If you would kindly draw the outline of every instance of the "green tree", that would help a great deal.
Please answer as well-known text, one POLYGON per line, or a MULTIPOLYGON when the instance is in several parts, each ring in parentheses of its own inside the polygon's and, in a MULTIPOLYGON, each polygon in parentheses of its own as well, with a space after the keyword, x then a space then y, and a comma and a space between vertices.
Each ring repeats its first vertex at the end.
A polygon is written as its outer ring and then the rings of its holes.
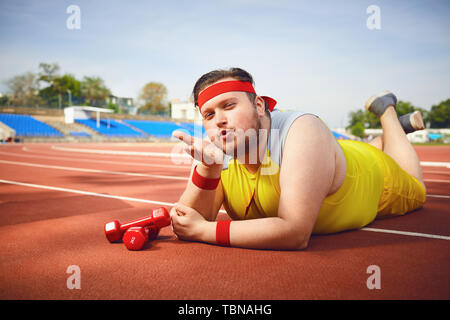
POLYGON ((138 99, 140 100, 142 105, 139 109, 139 112, 148 111, 152 113, 159 114, 167 113, 169 109, 169 105, 167 102, 167 89, 162 83, 154 82, 148 82, 141 90, 138 99))
POLYGON ((351 128, 351 134, 358 137, 363 138, 364 136, 365 131, 364 126, 361 122, 356 122, 351 128))
POLYGON ((17 106, 38 106, 43 103, 42 99, 38 96, 39 90, 39 77, 35 74, 31 72, 27 72, 27 73, 13 77, 6 82, 10 92, 9 99, 11 104, 17 106))
POLYGON ((56 63, 51 64, 45 63, 40 63, 39 66, 40 71, 39 74, 39 81, 44 81, 51 85, 53 84, 53 80, 58 76, 58 72, 60 69, 59 65, 56 63))
POLYGON ((347 129, 351 128, 352 127, 357 123, 365 123, 365 112, 361 109, 356 110, 358 111, 351 111, 349 114, 349 119, 350 117, 349 124, 347 127, 347 129))
POLYGON ((107 105, 108 109, 114 110, 114 113, 119 114, 121 113, 119 108, 118 105, 110 102, 107 105))
POLYGON ((371 113, 366 110, 360 109, 359 110, 350 112, 349 114, 350 120, 349 124, 346 129, 350 129, 358 123, 362 124, 364 126, 362 127, 373 128, 377 128, 381 127, 381 125, 378 117, 371 113))
POLYGON ((400 100, 399 102, 398 100, 396 107, 396 111, 399 117, 405 114, 413 112, 418 109, 409 102, 405 102, 400 100))
POLYGON ((437 105, 432 105, 431 109, 426 118, 426 122, 429 122, 431 128, 449 128, 450 126, 450 99, 441 102, 437 105))
POLYGON ((364 116, 365 114, 365 119, 364 124, 366 128, 381 128, 381 123, 379 117, 374 114, 373 113, 366 110, 365 109, 364 116))
POLYGON ((8 95, 1 95, 0 98, 0 106, 5 106, 9 104, 10 103, 8 95))
POLYGON ((81 89, 81 82, 74 77, 74 76, 70 74, 66 74, 62 76, 57 76, 52 78, 52 84, 40 90, 40 96, 47 102, 50 107, 56 107, 56 106, 60 108, 64 105, 68 106, 70 102, 69 99, 69 94, 72 101, 80 102, 82 100, 81 89))
POLYGON ((81 84, 81 92, 83 97, 88 104, 92 106, 102 107, 107 105, 107 99, 111 92, 109 88, 108 89, 104 83, 104 80, 99 77, 91 77, 85 76, 81 84))
POLYGON ((62 106, 62 90, 59 83, 56 79, 58 78, 58 73, 60 69, 59 65, 56 63, 51 64, 47 63, 40 63, 39 66, 40 71, 39 72, 39 81, 43 81, 47 83, 49 90, 43 91, 47 93, 52 93, 52 96, 43 94, 49 106, 52 106, 52 101, 53 95, 56 95, 58 99, 58 107, 61 108, 62 106))

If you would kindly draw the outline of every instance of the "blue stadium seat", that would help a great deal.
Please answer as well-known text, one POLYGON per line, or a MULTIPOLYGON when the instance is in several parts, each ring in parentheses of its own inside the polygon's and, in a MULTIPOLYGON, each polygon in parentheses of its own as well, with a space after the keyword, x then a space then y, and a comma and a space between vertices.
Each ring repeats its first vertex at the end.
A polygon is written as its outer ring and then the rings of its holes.
POLYGON ((183 122, 179 125, 173 122, 161 121, 134 120, 133 120, 122 120, 132 126, 139 129, 152 136, 160 138, 170 138, 174 130, 180 130, 186 131, 191 135, 202 136, 205 132, 202 126, 197 124, 189 123, 183 123, 183 122))
POLYGON ((99 128, 97 128, 97 121, 94 119, 76 119, 75 122, 83 124, 102 135, 113 137, 132 137, 136 138, 145 136, 141 133, 134 130, 128 126, 117 121, 112 119, 104 119, 99 121, 99 128))
POLYGON ((64 135, 60 132, 52 127, 43 122, 36 119, 28 115, 10 114, 2 113, 0 116, 0 121, 16 131, 16 136, 20 136, 29 137, 37 136, 42 137, 42 136, 55 137, 63 137, 64 135))
POLYGON ((191 134, 191 135, 195 135, 197 137, 201 138, 205 136, 206 132, 204 129, 203 125, 192 123, 187 123, 181 122, 180 125, 184 128, 188 130, 191 134))

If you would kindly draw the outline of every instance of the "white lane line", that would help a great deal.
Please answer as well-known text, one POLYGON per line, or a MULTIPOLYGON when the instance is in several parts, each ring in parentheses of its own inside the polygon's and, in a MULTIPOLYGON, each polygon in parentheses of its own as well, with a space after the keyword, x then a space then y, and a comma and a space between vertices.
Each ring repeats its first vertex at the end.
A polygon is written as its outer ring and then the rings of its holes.
MULTIPOLYGON (((47 186, 20 182, 0 179, 0 183, 11 184, 29 187, 36 188, 58 191, 68 192, 87 195, 100 197, 109 198, 146 203, 161 205, 172 207, 176 204, 174 203, 164 202, 158 201, 127 197, 97 193, 58 187, 47 186)), ((384 229, 370 228, 363 228, 359 230, 376 232, 396 234, 410 236, 430 238, 444 240, 450 240, 450 237, 446 236, 428 234, 402 231, 384 229)), ((221 213, 227 213, 223 210, 220 210, 221 213)))
POLYGON ((186 181, 190 178, 186 177, 168 176, 163 175, 159 175, 139 173, 126 172, 112 171, 105 170, 89 169, 82 168, 68 167, 49 165, 37 164, 22 162, 17 162, 2 160, 0 160, 0 163, 15 165, 35 167, 51 169, 64 170, 73 171, 86 172, 107 174, 122 175, 130 176, 145 177, 174 180, 182 180, 186 181))
POLYGON ((439 198, 450 199, 450 196, 444 195, 438 195, 428 194, 425 196, 433 198, 439 198))
MULTIPOLYGON (((136 198, 105 194, 85 191, 66 188, 57 187, 41 185, 34 184, 15 181, 6 180, 0 179, 0 183, 17 185, 22 186, 34 188, 44 189, 58 191, 95 196, 107 198, 117 199, 137 202, 154 204, 168 206, 173 207, 176 203, 163 202, 159 201, 149 200, 136 198)), ((219 210, 220 213, 228 213, 224 210, 219 210)))
POLYGON ((445 240, 450 240, 450 236, 445 236, 429 234, 420 233, 412 232, 401 231, 384 229, 372 228, 363 228, 359 230, 377 232, 395 234, 420 237, 445 240))
POLYGON ((86 195, 109 198, 124 200, 144 203, 148 203, 167 206, 173 206, 173 203, 142 199, 113 195, 84 191, 65 188, 56 187, 26 183, 14 181, 0 179, 0 183, 11 184, 29 187, 58 191, 67 192, 86 195))
POLYGON ((437 162, 425 161, 421 161, 420 164, 421 166, 430 167, 443 167, 450 168, 450 162, 437 162))
MULTIPOLYGON (((51 156, 35 155, 34 153, 33 155, 16 153, 8 152, 0 152, 0 154, 11 156, 17 156, 29 158, 35 158, 53 160, 58 160, 82 162, 92 163, 109 164, 113 164, 133 166, 156 167, 168 168, 189 169, 191 168, 191 166, 173 165, 158 164, 154 164, 134 162, 128 162, 104 160, 87 159, 71 158, 51 156)), ((35 152, 24 147, 23 146, 23 151, 30 152, 35 152)))
MULTIPOLYGON (((128 155, 158 157, 181 158, 191 158, 191 156, 185 153, 177 153, 149 152, 128 151, 114 150, 91 149, 73 148, 62 147, 56 146, 50 147, 55 150, 64 151, 99 154, 120 155, 128 155)), ((178 148, 181 150, 183 149, 178 148)))

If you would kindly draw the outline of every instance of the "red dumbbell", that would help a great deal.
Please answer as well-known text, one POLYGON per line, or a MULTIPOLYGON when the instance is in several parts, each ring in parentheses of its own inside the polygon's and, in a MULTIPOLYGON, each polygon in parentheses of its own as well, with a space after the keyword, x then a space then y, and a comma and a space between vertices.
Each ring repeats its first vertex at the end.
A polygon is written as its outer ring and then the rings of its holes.
POLYGON ((123 224, 122 225, 116 220, 106 223, 104 228, 105 234, 107 238, 110 242, 114 242, 119 241, 122 237, 125 231, 132 227, 143 227, 147 226, 154 225, 159 229, 166 226, 170 225, 171 221, 170 216, 168 212, 164 207, 160 207, 153 210, 151 215, 123 224))
POLYGON ((125 232, 122 240, 128 250, 140 250, 145 244, 148 240, 155 240, 159 232, 159 228, 154 225, 144 227, 131 227, 125 232))

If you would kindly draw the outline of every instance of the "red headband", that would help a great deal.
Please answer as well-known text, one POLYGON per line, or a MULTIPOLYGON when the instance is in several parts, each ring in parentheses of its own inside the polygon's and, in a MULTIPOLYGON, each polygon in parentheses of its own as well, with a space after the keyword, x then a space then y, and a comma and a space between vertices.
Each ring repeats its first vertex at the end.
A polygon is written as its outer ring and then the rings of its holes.
MULTIPOLYGON (((256 94, 255 90, 250 82, 240 81, 223 81, 225 82, 220 82, 213 85, 207 88, 200 93, 198 97, 198 105, 200 110, 204 103, 218 95, 228 92, 235 91, 251 92, 256 94)), ((271 112, 277 103, 276 100, 266 96, 261 96, 267 103, 271 112)))

